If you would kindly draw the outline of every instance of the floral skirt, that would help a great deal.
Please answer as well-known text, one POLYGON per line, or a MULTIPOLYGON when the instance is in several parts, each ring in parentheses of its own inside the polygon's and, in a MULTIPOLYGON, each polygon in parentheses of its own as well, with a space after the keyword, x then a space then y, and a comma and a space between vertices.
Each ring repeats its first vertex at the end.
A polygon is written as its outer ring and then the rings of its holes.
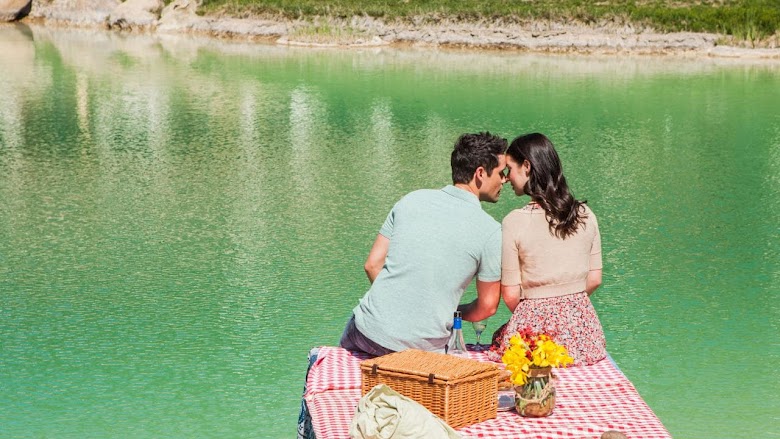
POLYGON ((585 292, 550 298, 521 300, 508 322, 497 330, 493 337, 493 344, 487 356, 494 361, 500 361, 512 335, 527 329, 536 334, 547 334, 553 341, 566 347, 570 356, 574 359, 574 366, 591 365, 603 359, 607 356, 605 337, 593 305, 585 292))

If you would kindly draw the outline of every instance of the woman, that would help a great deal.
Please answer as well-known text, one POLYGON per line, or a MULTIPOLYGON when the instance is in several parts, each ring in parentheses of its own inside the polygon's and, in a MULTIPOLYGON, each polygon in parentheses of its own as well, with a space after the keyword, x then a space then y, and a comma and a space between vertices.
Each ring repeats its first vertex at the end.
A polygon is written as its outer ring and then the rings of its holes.
POLYGON ((494 336, 494 344, 488 355, 493 361, 499 361, 512 335, 525 330, 549 335, 554 341, 565 346, 577 365, 590 365, 606 357, 605 336, 589 297, 601 283, 602 268, 600 235, 595 215, 584 203, 575 199, 568 188, 559 158, 550 140, 542 134, 534 133, 520 136, 513 140, 507 152, 508 178, 516 195, 528 195, 532 198, 529 204, 508 214, 502 222, 503 241, 501 291, 504 301, 513 313, 510 319, 494 336))

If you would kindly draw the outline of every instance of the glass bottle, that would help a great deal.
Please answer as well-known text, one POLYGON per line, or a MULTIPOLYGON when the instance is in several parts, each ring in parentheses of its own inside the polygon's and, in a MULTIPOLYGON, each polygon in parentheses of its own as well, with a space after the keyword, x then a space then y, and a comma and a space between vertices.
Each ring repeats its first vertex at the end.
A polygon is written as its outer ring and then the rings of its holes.
POLYGON ((459 311, 455 311, 452 329, 452 334, 448 343, 445 347, 445 353, 456 356, 468 358, 468 355, 462 332, 462 313, 459 311))

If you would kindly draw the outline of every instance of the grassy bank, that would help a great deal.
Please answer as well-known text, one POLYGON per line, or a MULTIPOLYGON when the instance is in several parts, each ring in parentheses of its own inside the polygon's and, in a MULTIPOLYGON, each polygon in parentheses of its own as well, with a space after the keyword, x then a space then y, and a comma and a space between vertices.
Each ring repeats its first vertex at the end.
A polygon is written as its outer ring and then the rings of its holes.
POLYGON ((692 31, 718 33, 749 41, 757 41, 774 35, 780 31, 780 0, 719 0, 681 1, 666 0, 630 1, 612 0, 596 1, 562 0, 381 0, 204 0, 201 12, 208 14, 224 14, 237 17, 272 15, 292 19, 304 19, 316 17, 330 17, 347 18, 355 16, 370 16, 389 21, 420 21, 435 22, 442 19, 452 19, 462 21, 500 20, 506 23, 523 23, 535 20, 546 20, 560 22, 598 23, 607 21, 632 24, 639 27, 649 27, 662 32, 692 31))

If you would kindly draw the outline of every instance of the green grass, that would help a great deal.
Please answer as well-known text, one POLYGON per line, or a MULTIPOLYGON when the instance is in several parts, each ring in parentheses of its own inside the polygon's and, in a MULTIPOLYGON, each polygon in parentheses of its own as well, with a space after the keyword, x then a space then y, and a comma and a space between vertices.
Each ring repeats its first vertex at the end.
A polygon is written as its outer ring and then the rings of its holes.
POLYGON ((350 26, 337 26, 329 23, 325 20, 314 19, 308 25, 295 28, 290 35, 295 41, 313 43, 339 43, 350 44, 370 38, 363 30, 354 28, 350 26))
POLYGON ((640 1, 607 0, 603 1, 555 0, 355 0, 204 0, 202 11, 207 14, 219 13, 236 17, 259 16, 275 16, 293 19, 309 19, 317 17, 349 18, 355 16, 369 16, 391 21, 409 21, 413 19, 432 23, 445 18, 462 21, 495 20, 511 23, 520 23, 539 19, 566 22, 598 23, 606 21, 629 22, 639 26, 649 26, 659 31, 670 32, 683 31, 720 33, 751 41, 772 36, 780 30, 780 0, 721 0, 675 1, 670 0, 640 1))

